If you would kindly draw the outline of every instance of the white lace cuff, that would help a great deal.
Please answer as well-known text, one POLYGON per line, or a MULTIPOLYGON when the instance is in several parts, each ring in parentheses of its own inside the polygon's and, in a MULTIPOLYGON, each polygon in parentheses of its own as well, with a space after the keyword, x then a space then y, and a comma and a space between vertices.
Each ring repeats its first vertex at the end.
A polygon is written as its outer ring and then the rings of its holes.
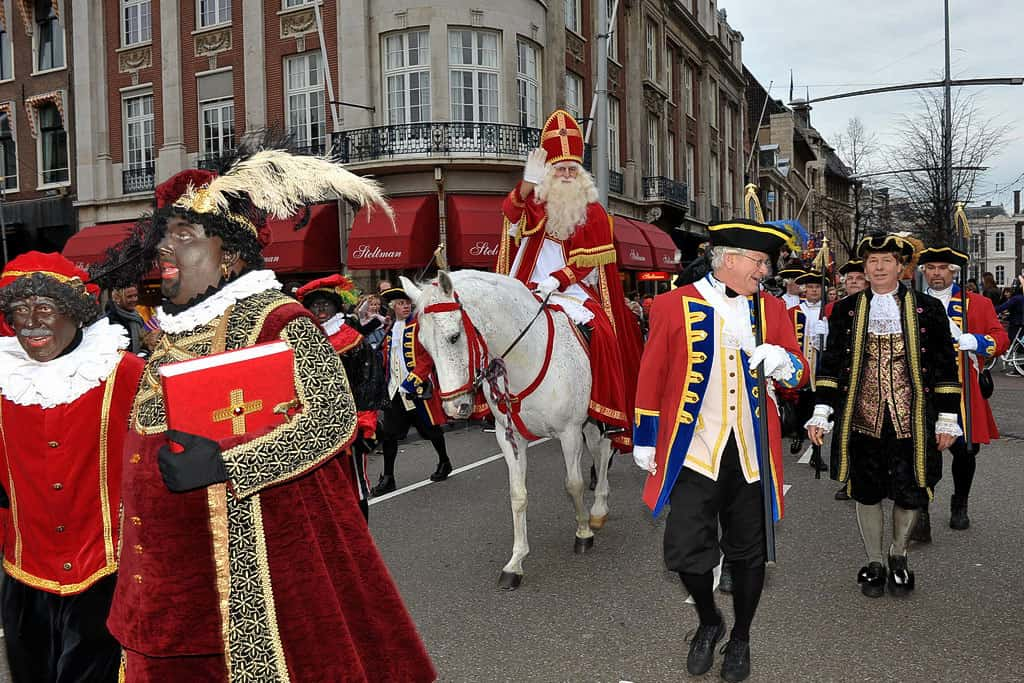
POLYGON ((956 437, 963 436, 963 431, 958 423, 958 419, 956 413, 939 413, 936 423, 935 432, 937 435, 944 434, 956 437))
POLYGON ((823 404, 816 404, 812 416, 804 425, 805 429, 812 427, 817 427, 821 429, 826 433, 831 432, 833 424, 830 419, 834 411, 830 406, 823 404))
POLYGON ((789 380, 795 373, 795 367, 792 361, 792 357, 787 351, 785 353, 784 361, 780 355, 781 362, 770 374, 771 378, 781 381, 789 380))

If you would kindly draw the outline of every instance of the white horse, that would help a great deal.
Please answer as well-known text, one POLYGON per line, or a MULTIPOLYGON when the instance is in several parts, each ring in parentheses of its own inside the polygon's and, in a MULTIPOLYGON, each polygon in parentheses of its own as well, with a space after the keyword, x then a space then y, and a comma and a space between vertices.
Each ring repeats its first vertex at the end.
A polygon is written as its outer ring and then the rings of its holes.
MULTIPOLYGON (((588 417, 591 382, 590 360, 579 335, 566 314, 547 310, 537 316, 541 304, 519 280, 502 275, 468 270, 450 273, 440 272, 436 281, 421 289, 403 276, 400 281, 418 310, 419 340, 434 360, 444 411, 453 418, 466 419, 472 412, 475 394, 473 373, 513 346, 505 358, 509 394, 519 395, 528 390, 515 407, 521 426, 537 437, 555 437, 561 444, 567 475, 565 486, 574 504, 576 523, 574 552, 584 553, 593 546, 593 529, 603 527, 608 514, 608 466, 612 454, 611 443, 588 417), (588 516, 584 503, 584 484, 580 467, 584 446, 590 450, 597 474, 595 500, 588 516), (475 341, 478 336, 486 346, 475 341)), ((507 432, 509 416, 503 413, 487 382, 482 383, 483 393, 496 423, 495 434, 508 468, 514 528, 513 554, 501 573, 498 587, 512 591, 521 584, 524 558, 529 553, 526 519, 527 440, 514 423, 507 432)))

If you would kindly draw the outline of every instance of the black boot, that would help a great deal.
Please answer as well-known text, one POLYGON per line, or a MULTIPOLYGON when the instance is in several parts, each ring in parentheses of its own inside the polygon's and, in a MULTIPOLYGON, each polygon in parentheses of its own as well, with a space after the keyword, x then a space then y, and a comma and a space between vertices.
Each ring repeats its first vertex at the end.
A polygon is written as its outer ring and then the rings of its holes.
POLYGON ((794 438, 791 443, 790 450, 791 454, 795 455, 800 453, 803 447, 803 438, 794 438))
POLYGON ((954 495, 951 500, 951 515, 949 523, 950 528, 957 530, 965 530, 969 528, 970 522, 967 512, 968 505, 966 497, 961 497, 954 495))
POLYGON ((702 675, 710 669, 713 663, 715 646, 726 633, 726 627, 720 611, 718 613, 719 623, 710 625, 701 624, 691 639, 687 662, 687 670, 690 675, 697 676, 702 675))
POLYGON ((835 500, 844 501, 850 500, 846 485, 845 485, 836 491, 834 496, 835 500))
POLYGON ((730 683, 736 683, 746 680, 750 674, 750 657, 749 642, 731 638, 724 648, 724 656, 720 676, 724 680, 730 683))
POLYGON ((871 562, 868 566, 862 567, 858 573, 857 577, 857 581, 861 586, 862 593, 867 597, 876 598, 881 597, 884 593, 887 575, 886 568, 877 562, 871 562))
POLYGON ((386 475, 382 474, 377 484, 371 490, 371 497, 377 497, 395 491, 397 487, 395 479, 393 475, 386 475))
POLYGON ((914 572, 908 569, 908 560, 906 555, 889 555, 889 569, 888 584, 890 593, 894 596, 901 597, 908 595, 915 587, 915 576, 914 572))
POLYGON ((439 462, 434 473, 429 476, 431 481, 438 482, 446 480, 451 473, 453 468, 451 462, 448 460, 444 460, 439 462))
POLYGON ((921 543, 932 543, 929 509, 925 508, 920 511, 918 519, 910 536, 909 540, 921 543))

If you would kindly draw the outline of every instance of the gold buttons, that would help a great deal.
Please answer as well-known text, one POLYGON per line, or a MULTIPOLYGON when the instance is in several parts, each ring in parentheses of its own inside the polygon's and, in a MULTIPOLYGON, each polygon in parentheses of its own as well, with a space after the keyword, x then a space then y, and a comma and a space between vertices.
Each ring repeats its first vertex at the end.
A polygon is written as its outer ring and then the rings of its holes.
POLYGON ((47 445, 51 448, 56 448, 59 446, 59 442, 55 441, 49 441, 47 445))
POLYGON ((63 486, 62 483, 58 482, 52 485, 53 490, 62 490, 63 486))
POLYGON ((137 574, 133 575, 133 579, 136 583, 140 584, 143 582, 143 578, 141 575, 137 574))
POLYGON ((130 518, 133 525, 137 527, 141 526, 142 522, 141 518, 137 516, 133 516, 130 518))
POLYGON ((142 459, 140 454, 138 453, 134 453, 129 459, 130 463, 132 464, 136 464, 140 463, 142 459))
POLYGON ((69 562, 65 562, 63 565, 63 569, 66 571, 70 571, 72 568, 72 564, 69 562))
POLYGON ((66 530, 65 529, 64 525, 58 525, 55 530, 58 533, 62 533, 66 530))
POLYGON ((135 552, 140 555, 143 554, 143 546, 139 544, 138 544, 134 546, 134 548, 135 552))

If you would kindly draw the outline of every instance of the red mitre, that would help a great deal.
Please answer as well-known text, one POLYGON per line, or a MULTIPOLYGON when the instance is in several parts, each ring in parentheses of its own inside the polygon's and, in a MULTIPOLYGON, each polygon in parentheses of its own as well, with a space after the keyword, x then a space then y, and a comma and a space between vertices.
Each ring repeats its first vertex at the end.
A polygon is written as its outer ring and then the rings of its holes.
POLYGON ((98 297, 99 289, 95 284, 88 284, 90 275, 59 253, 44 253, 36 251, 31 251, 18 256, 7 263, 0 275, 0 288, 6 287, 21 277, 29 276, 35 273, 40 273, 63 283, 73 286, 80 284, 92 297, 98 297))
POLYGON ((155 188, 156 208, 160 209, 171 205, 181 197, 189 187, 200 188, 209 184, 217 175, 211 171, 200 169, 187 169, 176 174, 155 188))
POLYGON ((541 136, 541 146, 547 153, 546 163, 552 164, 564 161, 573 161, 583 164, 584 145, 583 132, 576 120, 566 111, 558 109, 547 120, 543 128, 541 136))
POLYGON ((350 278, 340 274, 336 274, 314 280, 299 288, 296 293, 296 297, 300 302, 309 294, 315 291, 321 290, 329 292, 340 296, 342 291, 351 291, 354 286, 350 278))

